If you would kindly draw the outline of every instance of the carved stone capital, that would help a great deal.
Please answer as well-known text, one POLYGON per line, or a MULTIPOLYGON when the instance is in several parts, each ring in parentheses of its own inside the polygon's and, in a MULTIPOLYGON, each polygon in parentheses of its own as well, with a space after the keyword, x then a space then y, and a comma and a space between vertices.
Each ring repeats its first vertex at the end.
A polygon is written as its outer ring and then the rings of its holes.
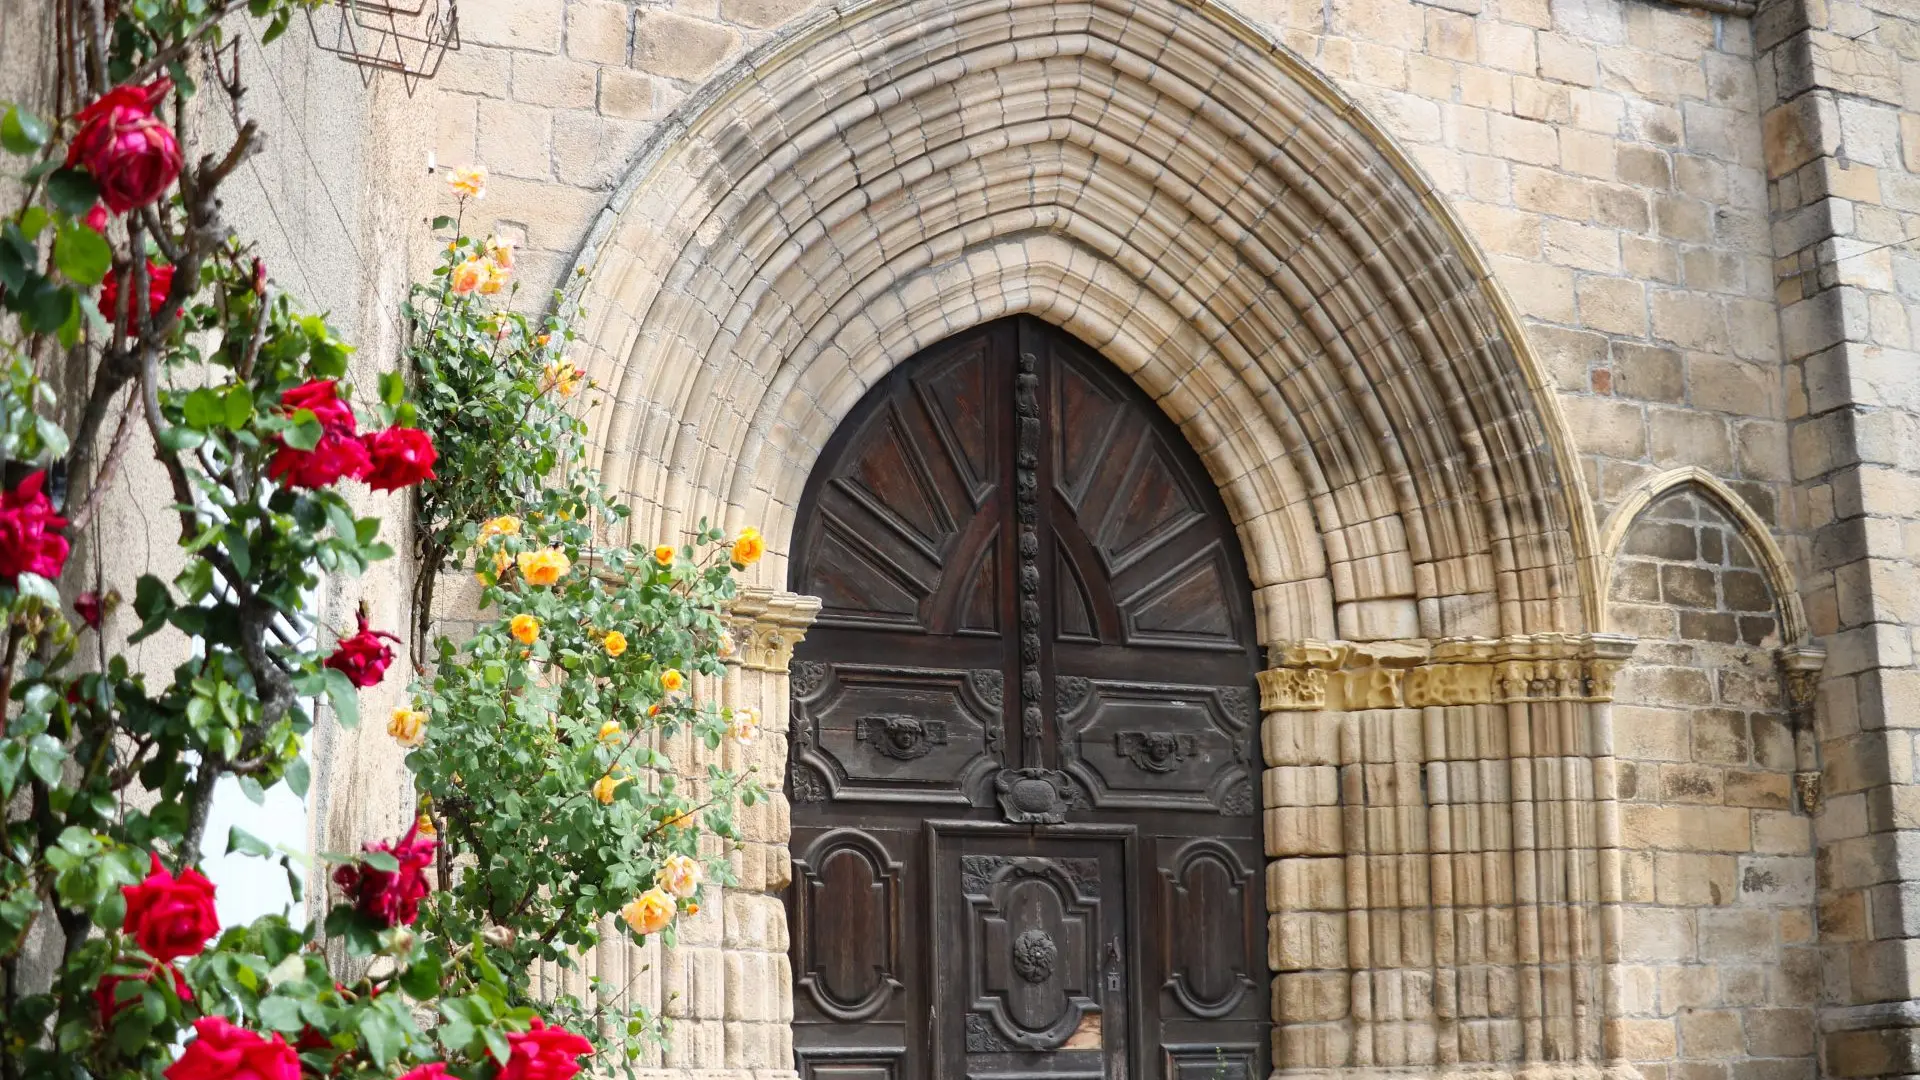
POLYGON ((801 641, 820 609, 820 599, 761 586, 748 586, 741 589, 732 606, 729 621, 735 643, 735 651, 730 660, 747 669, 783 673, 787 671, 795 646, 801 641))
POLYGON ((1814 720, 1820 680, 1826 657, 1826 651, 1818 646, 1803 644, 1784 647, 1776 651, 1776 662, 1783 680, 1790 717, 1796 728, 1810 729, 1814 720))
POLYGON ((1286 643, 1270 649, 1270 668, 1258 674, 1264 711, 1343 711, 1561 700, 1610 701, 1614 676, 1634 650, 1635 640, 1617 635, 1567 635, 1553 634, 1495 639, 1457 639, 1354 643, 1317 641, 1286 643))

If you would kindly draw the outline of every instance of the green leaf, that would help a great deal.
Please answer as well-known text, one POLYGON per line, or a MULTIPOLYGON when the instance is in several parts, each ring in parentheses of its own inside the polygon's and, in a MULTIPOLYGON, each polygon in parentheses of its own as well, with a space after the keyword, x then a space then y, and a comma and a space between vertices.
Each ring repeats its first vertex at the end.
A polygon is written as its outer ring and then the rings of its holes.
POLYGON ((443 215, 439 215, 432 220, 431 227, 436 230, 449 228, 453 226, 454 220, 451 216, 443 215))
POLYGON ((49 785, 57 784, 60 778, 61 766, 67 755, 64 746, 50 735, 40 734, 29 740, 27 750, 27 766, 43 782, 49 785))
POLYGON ((324 429, 313 412, 307 409, 298 409, 292 415, 292 425, 281 436, 286 445, 294 450, 309 451, 315 447, 324 433, 324 429))
POLYGON ((181 425, 175 425, 167 428, 162 432, 159 440, 163 447, 171 451, 180 452, 196 448, 206 441, 205 433, 194 428, 181 425))
POLYGON ((224 399, 224 417, 226 425, 230 430, 239 431, 253 415, 254 405, 251 389, 243 383, 237 383, 229 389, 224 399))
POLYGON ((251 551, 246 533, 237 525, 230 525, 224 530, 223 544, 238 573, 244 578, 251 574, 251 551))
POLYGON ((211 388, 202 387, 191 392, 184 401, 183 411, 186 422, 197 428, 205 428, 224 423, 225 409, 222 396, 211 388))
POLYGON ((22 290, 19 309, 29 327, 37 332, 50 333, 60 330, 78 311, 78 295, 73 289, 62 286, 49 277, 30 272, 22 290))
POLYGON ((10 741, 5 743, 0 743, 0 799, 10 798, 18 779, 19 775, 27 760, 27 748, 19 742, 10 741))
POLYGON ((21 212, 18 220, 19 228, 26 237, 31 238, 37 237, 40 232, 52 218, 42 206, 34 205, 27 208, 21 212))
POLYGON ((324 672, 327 696, 338 721, 343 728, 351 729, 357 726, 359 718, 358 709, 357 689, 345 673, 328 667, 324 672))
POLYGON ((93 180, 84 172, 71 168, 60 168, 48 176, 46 188, 50 200, 56 208, 72 217, 84 217, 98 200, 98 190, 93 180))
POLYGON ((242 853, 262 857, 271 857, 272 849, 268 844, 237 826, 232 826, 229 831, 226 852, 231 853, 238 851, 242 853))
POLYGON ((100 284, 111 265, 112 250, 106 239, 79 221, 69 220, 59 228, 53 249, 54 264, 65 276, 81 285, 92 286, 100 284))
POLYGON ((284 774, 285 781, 296 796, 305 797, 310 787, 310 769, 304 757, 294 757, 286 766, 284 774))
POLYGON ((306 1025, 300 1014, 299 1003, 296 999, 284 996, 274 995, 261 1000, 258 1007, 258 1015, 261 1022, 277 1032, 298 1032, 306 1025))
POLYGON ((265 792, 258 780, 248 774, 237 777, 238 785, 245 796, 256 805, 264 805, 265 792))
POLYGON ((13 154, 30 155, 44 145, 49 135, 49 129, 45 122, 32 113, 15 105, 9 108, 0 121, 0 145, 13 154))
POLYGON ((360 861, 377 870, 388 873, 396 873, 399 869, 399 864, 397 859, 392 853, 377 851, 368 851, 361 856, 360 861))

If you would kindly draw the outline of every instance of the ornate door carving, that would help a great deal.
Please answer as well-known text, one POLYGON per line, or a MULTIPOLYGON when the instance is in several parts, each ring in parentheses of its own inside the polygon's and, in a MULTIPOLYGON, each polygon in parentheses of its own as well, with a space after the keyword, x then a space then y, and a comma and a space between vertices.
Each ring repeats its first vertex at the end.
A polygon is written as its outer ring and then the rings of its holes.
POLYGON ((801 507, 792 566, 793 589, 822 598, 822 612, 792 664, 792 932, 796 1063, 803 1076, 853 1080, 1034 1076, 1252 1080, 1266 1074, 1265 910, 1261 895, 1255 639, 1249 587, 1232 526, 1210 480, 1174 424, 1123 375, 1063 332, 1021 317, 970 330, 901 364, 867 394, 822 454, 801 507))

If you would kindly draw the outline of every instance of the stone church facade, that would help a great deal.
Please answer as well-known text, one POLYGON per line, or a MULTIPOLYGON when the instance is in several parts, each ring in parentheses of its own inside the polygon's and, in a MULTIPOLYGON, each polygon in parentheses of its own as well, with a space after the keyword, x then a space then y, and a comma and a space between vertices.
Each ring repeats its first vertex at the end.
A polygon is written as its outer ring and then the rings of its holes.
MULTIPOLYGON (((743 626, 755 644, 727 693, 789 719, 788 657, 815 608, 786 578, 809 479, 845 418, 895 364, 970 328, 1021 313, 1061 328, 1126 373, 1175 422, 1217 487, 1245 557, 1263 662, 1259 687, 1264 998, 1272 1046, 1220 1067, 1308 1075, 1394 1072, 1712 1078, 1900 1075, 1915 1070, 1906 714, 1912 699, 1915 261, 1904 245, 1920 218, 1920 19, 1891 5, 1573 0, 1338 0, 1325 4, 886 2, 799 11, 759 2, 646 6, 557 0, 473 11, 465 48, 439 85, 440 158, 483 160, 509 179, 487 212, 527 223, 529 243, 590 271, 591 372, 609 391, 602 462, 636 506, 635 529, 666 536, 703 516, 765 528, 775 547, 743 626)), ((789 925, 798 805, 762 815, 735 888, 702 939, 641 975, 681 1026, 663 1068, 781 1073, 795 1066, 792 1018, 820 1015, 816 973, 789 925)), ((809 1052, 797 1064, 807 1077, 914 1076, 911 1053, 809 1052)), ((1149 1075, 1216 1075, 1215 1057, 1141 1056, 1149 1075)), ((770 745, 757 764, 782 776, 787 746, 770 745)), ((606 974, 634 971, 637 957, 605 955, 606 974)))
MULTIPOLYGON (((343 160, 360 192, 331 210, 361 250, 397 249, 425 206, 417 157, 490 169, 483 222, 519 239, 526 296, 587 273, 581 361, 607 396, 593 419, 605 475, 633 506, 636 537, 674 537, 702 518, 765 531, 771 551, 738 608, 739 664, 712 692, 797 740, 815 739, 793 662, 821 662, 835 603, 797 587, 789 557, 817 507, 809 486, 848 421, 894 369, 956 337, 1023 316, 1085 346, 1159 407, 1215 491, 1250 595, 1249 860, 1233 894, 1254 905, 1261 951, 1240 956, 1260 1045, 1238 1057, 1210 1052, 1197 1018, 1182 1052, 1130 1031, 1120 1076, 1429 1075, 1662 1080, 1804 1080, 1920 1074, 1920 798, 1914 777, 1920 568, 1920 11, 1897 0, 1079 0, 660 0, 466 0, 461 45, 416 97, 339 81, 294 37, 265 50, 291 127, 326 109, 365 120, 343 160)), ((572 976, 627 987, 676 1022, 658 1076, 900 1080, 921 1075, 909 1041, 950 1031, 907 986, 868 1012, 827 1001, 799 921, 814 864, 795 838, 813 810, 779 796, 749 813, 734 885, 692 918, 672 953, 605 944, 572 976), (848 1030, 895 1022, 900 1043, 798 1039, 794 1024, 838 1009, 848 1030)), ((396 750, 365 730, 327 736, 314 844, 324 850, 404 812, 396 750)), ((891 922, 927 885, 883 858, 853 885, 883 897, 863 978, 886 984, 926 942, 891 922)), ((405 274, 361 263, 337 299, 377 360, 405 274)), ((760 775, 813 785, 780 737, 750 751, 760 775)), ((1008 1051, 978 1074, 1036 1075, 1052 1065, 1008 1051)))

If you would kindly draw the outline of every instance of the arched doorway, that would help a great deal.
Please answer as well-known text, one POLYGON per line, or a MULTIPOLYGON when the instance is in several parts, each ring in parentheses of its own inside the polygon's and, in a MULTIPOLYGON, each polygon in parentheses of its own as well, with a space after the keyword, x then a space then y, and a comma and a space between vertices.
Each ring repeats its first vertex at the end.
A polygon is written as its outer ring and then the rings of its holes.
POLYGON ((920 352, 872 388, 841 425, 811 474, 794 534, 792 582, 823 605, 791 668, 792 942, 796 1055, 803 1077, 1119 1076, 1248 1080, 1266 1075, 1267 1000, 1255 673, 1260 669, 1251 590, 1233 526, 1209 477, 1178 429, 1132 381, 1064 332, 1029 316, 983 324, 920 352))

